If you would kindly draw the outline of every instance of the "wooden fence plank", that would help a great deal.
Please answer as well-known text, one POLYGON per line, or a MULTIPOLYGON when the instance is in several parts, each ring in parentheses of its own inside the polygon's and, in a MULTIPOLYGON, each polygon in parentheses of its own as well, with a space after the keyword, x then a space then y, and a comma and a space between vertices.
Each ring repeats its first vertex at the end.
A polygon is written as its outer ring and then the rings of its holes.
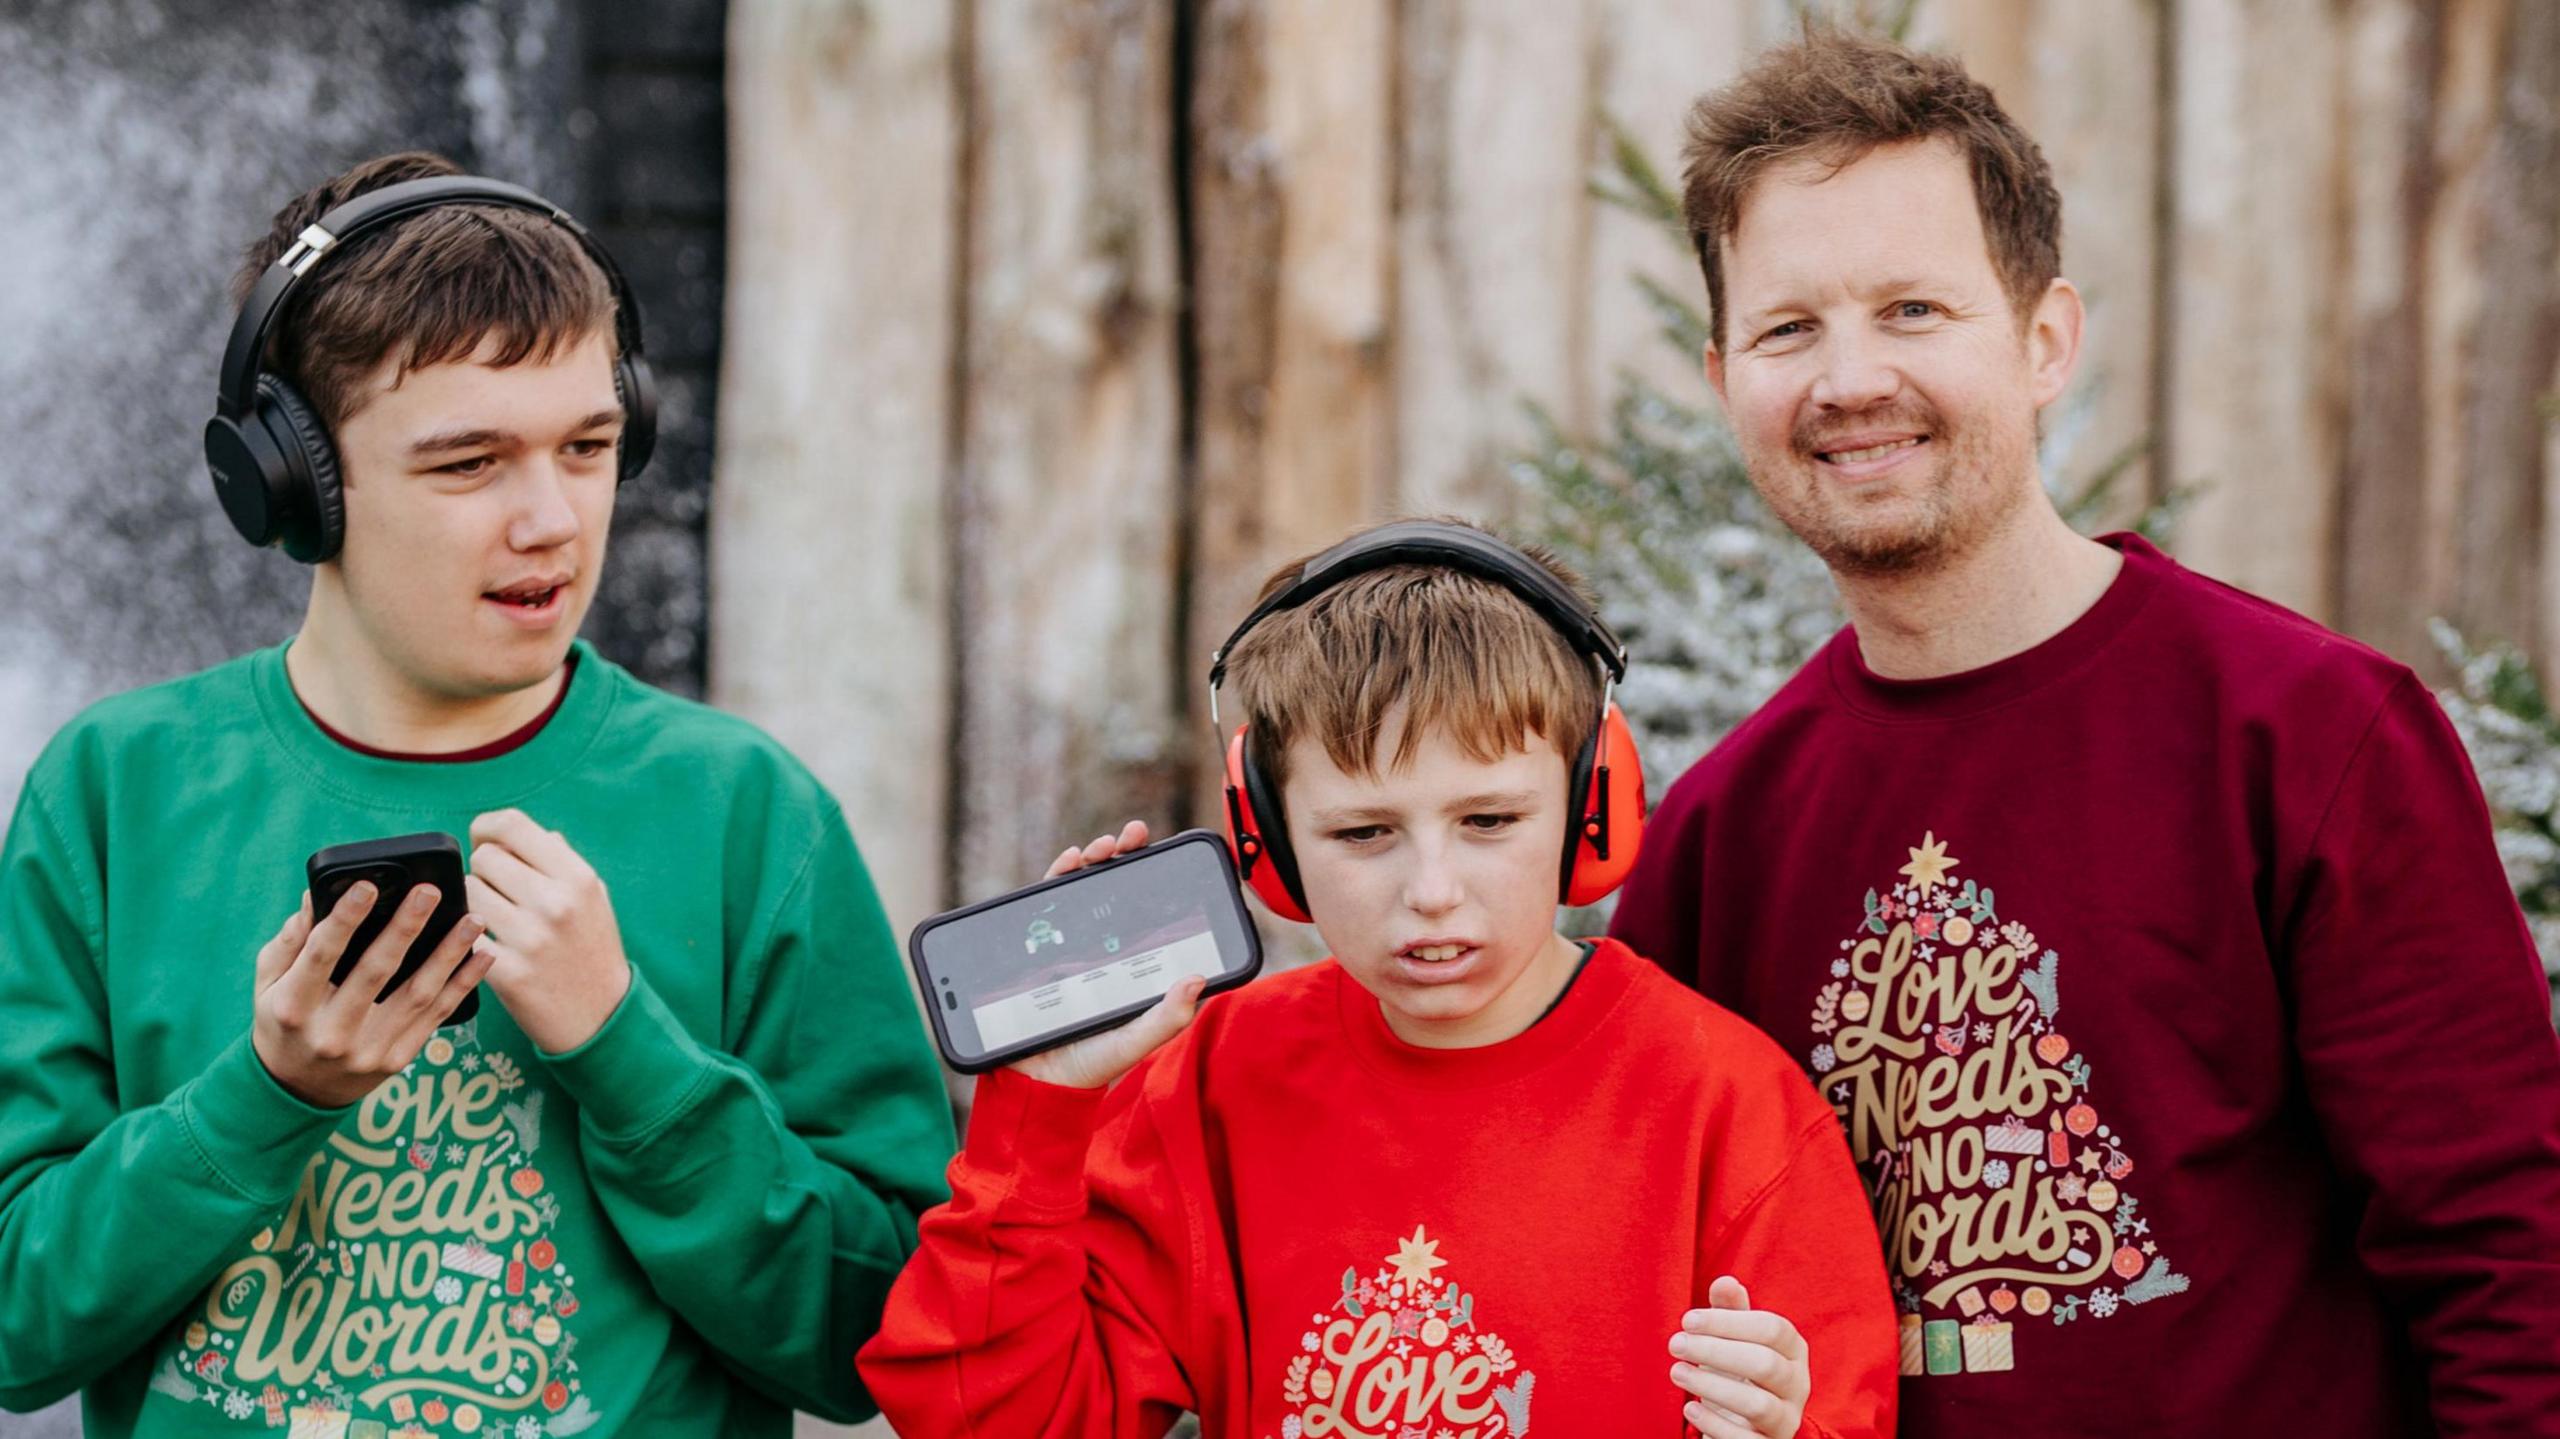
POLYGON ((961 682, 956 888, 965 897, 1032 881, 1058 849, 1139 814, 1164 826, 1177 796, 1170 771, 1183 709, 1175 681, 1180 393, 1176 324, 1179 304, 1172 166, 1172 12, 1155 0, 1099 0, 1061 6, 980 5, 973 40, 967 258, 960 464, 957 637, 961 682))
POLYGON ((2175 189, 2170 262, 2178 271, 2169 329, 2164 436, 2176 480, 2206 485, 2178 539, 2180 556, 2204 571, 2322 620, 2331 618, 2338 430, 2329 318, 2338 298, 2338 33, 2322 0, 2181 0, 2176 9, 2175 189))
POLYGON ((711 521, 711 698, 765 726, 807 762, 843 803, 894 921, 910 924, 938 905, 945 802, 947 611, 942 483, 952 336, 953 189, 959 138, 952 100, 952 19, 943 7, 739 0, 729 15, 731 211, 716 483, 711 521))

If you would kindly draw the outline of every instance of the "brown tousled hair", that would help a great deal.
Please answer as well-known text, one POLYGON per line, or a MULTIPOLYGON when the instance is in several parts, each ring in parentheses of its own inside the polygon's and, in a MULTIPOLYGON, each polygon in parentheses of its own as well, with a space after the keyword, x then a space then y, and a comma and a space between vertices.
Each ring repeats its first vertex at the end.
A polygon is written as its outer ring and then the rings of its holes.
MULTIPOLYGON (((299 388, 333 429, 359 407, 361 385, 388 359, 396 359, 395 383, 418 368, 470 358, 492 336, 497 340, 490 362, 503 368, 531 358, 546 360, 601 330, 611 335, 616 309, 610 283, 577 238, 547 216, 510 208, 463 204, 426 210, 359 237, 326 257, 296 291, 272 330, 263 367, 299 388)), ((247 248, 231 291, 236 306, 307 225, 346 200, 390 184, 462 173, 450 160, 425 152, 403 152, 366 161, 299 196, 276 214, 268 233, 247 248)))
POLYGON ((1965 155, 1992 262, 2022 326, 2060 271, 2061 199, 2041 151, 1958 61, 1824 26, 1809 26, 1802 41, 1769 52, 1735 80, 1698 100, 1689 114, 1682 197, 1685 222, 1704 274, 1709 298, 1711 336, 1723 344, 1725 289, 1720 243, 1734 234, 1752 185, 1781 162, 1810 157, 1838 171, 1884 144, 1943 139, 1965 155))
MULTIPOLYGON (((1318 737, 1331 761, 1348 774, 1375 775, 1382 730, 1400 705, 1404 713, 1394 752, 1383 760, 1390 771, 1408 764, 1427 733, 1446 732, 1472 757, 1489 762, 1524 747, 1531 732, 1544 737, 1571 761, 1597 722, 1602 687, 1594 663, 1514 591, 1499 583, 1438 564, 1387 565, 1335 583, 1301 606, 1270 615, 1239 641, 1228 661, 1228 681, 1241 701, 1258 764, 1276 786, 1286 780, 1286 749, 1302 733, 1318 737)), ((1589 604, 1591 594, 1582 578, 1545 549, 1523 545, 1524 552, 1589 604)), ((1266 580, 1256 603, 1295 581, 1312 555, 1284 564, 1266 580)))

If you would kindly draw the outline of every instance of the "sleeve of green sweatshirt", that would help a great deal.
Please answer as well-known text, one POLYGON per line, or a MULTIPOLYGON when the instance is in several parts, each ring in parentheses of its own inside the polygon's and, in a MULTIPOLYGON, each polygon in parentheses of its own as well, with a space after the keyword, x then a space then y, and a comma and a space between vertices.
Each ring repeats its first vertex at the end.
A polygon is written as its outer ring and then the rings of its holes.
POLYGON ((720 1049, 699 1041, 635 968, 630 993, 592 1040, 548 1062, 579 1107, 585 1162, 603 1207, 663 1298, 746 1380, 779 1400, 834 1420, 853 1422, 876 1412, 855 1371, 853 1355, 877 1329, 890 1284, 915 1246, 919 1213, 948 1196, 941 1173, 955 1147, 947 1099, 888 922, 839 812, 828 801, 814 845, 728 962, 745 999, 732 1007, 720 1049))
POLYGON ((238 1035, 199 1075, 156 1103, 126 1108, 116 1090, 104 983, 100 839, 76 819, 82 806, 49 804, 45 789, 60 776, 42 762, 23 791, 0 858, 0 1408, 31 1410, 77 1389, 145 1344, 199 1295, 230 1253, 287 1202, 304 1166, 347 1111, 306 1106, 275 1083, 250 1046, 247 1009, 237 1016, 238 1035))

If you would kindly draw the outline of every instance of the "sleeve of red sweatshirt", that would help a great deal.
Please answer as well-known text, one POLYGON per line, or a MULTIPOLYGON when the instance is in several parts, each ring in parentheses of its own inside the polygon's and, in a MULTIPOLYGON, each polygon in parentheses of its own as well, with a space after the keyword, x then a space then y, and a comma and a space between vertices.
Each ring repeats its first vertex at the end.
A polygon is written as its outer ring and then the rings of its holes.
POLYGON ((2304 1086, 2341 1171, 2362 1194, 2356 1243, 2365 1266, 2406 1320, 2413 1347, 2427 1368, 2436 1432, 2445 1439, 2551 1432, 2560 1408, 2560 1053, 2531 939, 2502 871, 2483 797, 2455 733, 2428 691, 2406 675, 2384 701, 2309 838, 2284 914, 2282 956, 2304 1086))
POLYGON ((1145 1093, 1149 1066, 1109 1091, 1060 1088, 1002 1069, 981 1080, 963 1148, 949 1170, 953 1199, 923 1216, 917 1251, 893 1287, 880 1331, 858 1354, 862 1378, 897 1432, 914 1435, 1153 1439, 1208 1399, 1194 1383, 1215 1384, 1216 1364, 1199 1362, 1186 1338, 1216 1324, 1201 1309, 1233 1309, 1193 1201, 1208 1181, 1193 1143, 1169 1142, 1145 1093))
POLYGON ((1839 1125, 1827 1108, 1799 1127, 1790 1156, 1761 1186, 1737 1196, 1732 1207, 1710 1201, 1706 1210, 1693 1293, 1703 1297, 1717 1277, 1731 1274, 1747 1288, 1752 1308, 1782 1315, 1794 1325, 1807 1343, 1811 1388, 1798 1439, 1884 1439, 1895 1431, 1900 1340, 1874 1223, 1839 1125))

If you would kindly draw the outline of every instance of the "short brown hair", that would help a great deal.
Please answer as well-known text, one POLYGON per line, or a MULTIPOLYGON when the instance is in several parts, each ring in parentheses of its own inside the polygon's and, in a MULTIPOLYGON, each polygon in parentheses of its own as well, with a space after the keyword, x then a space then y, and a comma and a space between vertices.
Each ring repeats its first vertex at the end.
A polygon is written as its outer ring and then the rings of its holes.
MULTIPOLYGON (((1595 664, 1514 591, 1499 583, 1445 566, 1409 562, 1366 571, 1331 586, 1303 605, 1271 615, 1237 642, 1227 673, 1250 726, 1256 760, 1275 786, 1286 781, 1286 750, 1299 734, 1316 735, 1335 766, 1363 777, 1378 771, 1377 745, 1391 713, 1403 705, 1404 720, 1388 770, 1408 764, 1426 733, 1445 731, 1472 757, 1489 762, 1524 747, 1531 732, 1544 737, 1571 761, 1597 723, 1601 691, 1595 664)), ((1584 581, 1548 551, 1525 545, 1523 552, 1590 604, 1584 581)), ((1313 554, 1282 565, 1264 584, 1258 603, 1296 580, 1313 554)))
MULTIPOLYGON (((296 290, 271 333, 263 368, 295 385, 333 429, 357 408, 362 384, 387 358, 397 358, 397 378, 415 369, 468 358, 492 335, 498 340, 492 362, 500 367, 555 354, 614 324, 615 305, 610 283, 579 240, 546 215, 495 206, 456 205, 430 209, 362 235, 326 258, 296 290)), ((451 161, 433 154, 407 151, 367 161, 299 196, 277 213, 267 234, 248 247, 232 288, 235 306, 306 227, 340 203, 393 183, 462 173, 451 161)))
POLYGON ((1684 154, 1683 214, 1706 279, 1712 336, 1723 343, 1724 287, 1720 243, 1735 233, 1750 187, 1776 164, 1807 156, 1842 169, 1881 145, 1943 138, 1955 144, 1969 162, 1977 206, 1995 269, 2022 323, 2060 271, 2061 200, 2040 148, 2003 112, 1990 89, 1972 78, 1954 58, 1920 54, 1889 42, 1813 25, 1800 42, 1771 51, 1734 81, 1700 99, 1691 110, 1684 154))

